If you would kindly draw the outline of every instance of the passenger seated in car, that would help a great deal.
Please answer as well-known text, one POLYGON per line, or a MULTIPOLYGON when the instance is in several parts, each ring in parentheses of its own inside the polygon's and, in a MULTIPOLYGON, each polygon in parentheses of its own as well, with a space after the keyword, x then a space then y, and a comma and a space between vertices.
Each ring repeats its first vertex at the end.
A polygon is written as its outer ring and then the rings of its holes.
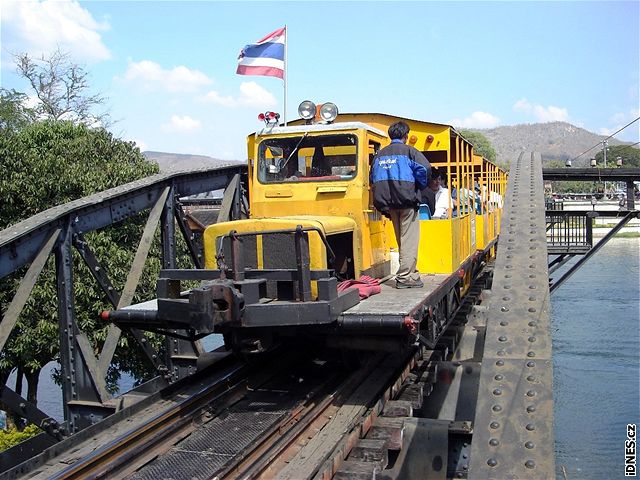
POLYGON ((446 173, 442 172, 436 172, 434 171, 429 181, 428 187, 435 193, 435 207, 433 212, 432 219, 444 219, 448 218, 448 213, 450 206, 449 190, 442 185, 446 185, 446 173))

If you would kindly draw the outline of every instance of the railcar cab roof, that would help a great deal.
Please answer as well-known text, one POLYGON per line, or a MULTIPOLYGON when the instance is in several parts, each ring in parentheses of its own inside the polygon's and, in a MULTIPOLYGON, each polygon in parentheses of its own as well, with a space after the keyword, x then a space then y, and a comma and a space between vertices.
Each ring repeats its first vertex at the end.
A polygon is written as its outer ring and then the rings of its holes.
POLYGON ((357 121, 341 122, 336 122, 329 124, 313 124, 297 123, 298 119, 290 123, 286 126, 275 126, 273 127, 267 126, 260 130, 256 131, 253 135, 258 136, 264 135, 295 134, 321 132, 331 131, 364 129, 381 136, 386 136, 387 134, 379 129, 372 126, 366 123, 357 121))

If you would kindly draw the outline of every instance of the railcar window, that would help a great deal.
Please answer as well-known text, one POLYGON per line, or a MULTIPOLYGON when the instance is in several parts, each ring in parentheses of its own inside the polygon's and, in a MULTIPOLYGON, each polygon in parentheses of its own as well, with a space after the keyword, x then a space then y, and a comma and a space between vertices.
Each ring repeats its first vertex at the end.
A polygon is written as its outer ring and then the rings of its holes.
POLYGON ((258 171, 258 180, 262 183, 281 183, 317 181, 331 181, 346 180, 354 178, 357 172, 357 136, 348 134, 341 135, 303 136, 265 139, 259 146, 258 171))

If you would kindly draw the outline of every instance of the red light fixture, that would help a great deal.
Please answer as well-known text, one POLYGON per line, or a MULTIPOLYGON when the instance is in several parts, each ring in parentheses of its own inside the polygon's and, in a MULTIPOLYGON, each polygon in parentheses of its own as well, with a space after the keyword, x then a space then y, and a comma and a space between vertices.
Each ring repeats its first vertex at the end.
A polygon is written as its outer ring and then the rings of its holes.
POLYGON ((267 125, 271 125, 277 123, 280 117, 279 113, 270 111, 265 111, 267 112, 261 113, 257 116, 260 121, 264 121, 267 125))

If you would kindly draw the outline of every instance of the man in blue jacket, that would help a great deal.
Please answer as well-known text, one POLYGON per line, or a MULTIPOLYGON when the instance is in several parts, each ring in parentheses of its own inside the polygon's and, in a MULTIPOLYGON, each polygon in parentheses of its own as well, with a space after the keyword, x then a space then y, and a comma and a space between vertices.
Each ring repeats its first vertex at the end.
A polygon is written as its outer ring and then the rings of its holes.
POLYGON ((426 187, 431 168, 429 163, 423 154, 415 148, 406 144, 410 128, 407 123, 400 121, 391 125, 388 130, 391 144, 380 150, 375 157, 371 169, 371 184, 373 192, 374 206, 392 221, 399 249, 399 267, 396 277, 396 288, 421 288, 423 284, 416 268, 420 229, 419 228, 419 206, 421 199, 420 190, 426 187))

